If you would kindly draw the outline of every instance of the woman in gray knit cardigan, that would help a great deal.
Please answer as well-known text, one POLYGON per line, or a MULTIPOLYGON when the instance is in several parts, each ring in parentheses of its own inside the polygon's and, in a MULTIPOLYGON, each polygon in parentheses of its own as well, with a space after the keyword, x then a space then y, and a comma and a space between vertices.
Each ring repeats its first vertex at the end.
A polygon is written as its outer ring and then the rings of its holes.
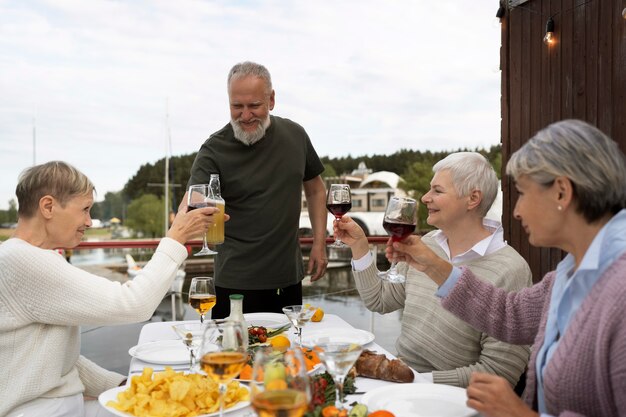
POLYGON ((521 221, 532 245, 560 248, 569 254, 536 285, 509 294, 475 277, 469 269, 454 267, 434 253, 414 235, 386 249, 388 258, 394 256, 425 272, 439 287, 437 295, 442 297, 442 306, 475 327, 501 340, 518 344, 533 343, 523 402, 501 377, 480 373, 473 373, 467 392, 469 405, 486 416, 580 415, 595 416, 626 416, 626 241, 626 161, 617 144, 593 126, 578 120, 565 120, 551 125, 540 131, 512 156, 507 166, 507 173, 515 179, 519 196, 514 211, 514 217, 521 221))

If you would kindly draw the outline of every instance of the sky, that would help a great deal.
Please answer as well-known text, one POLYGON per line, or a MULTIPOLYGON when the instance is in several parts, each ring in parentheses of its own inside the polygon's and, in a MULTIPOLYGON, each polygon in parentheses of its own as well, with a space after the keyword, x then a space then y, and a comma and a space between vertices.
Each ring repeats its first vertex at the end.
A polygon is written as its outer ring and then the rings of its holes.
POLYGON ((402 149, 437 151, 487 147, 500 143, 500 31, 494 20, 499 1, 417 0, 221 0, 126 0, 0 0, 0 209, 8 209, 20 173, 29 166, 53 160, 67 160, 91 178, 101 201, 107 191, 119 191, 143 164, 154 163, 168 154, 174 156, 195 153, 208 136, 229 122, 226 75, 235 63, 250 60, 263 64, 270 70, 277 99, 273 114, 291 119, 304 126, 320 156, 388 155, 402 149))

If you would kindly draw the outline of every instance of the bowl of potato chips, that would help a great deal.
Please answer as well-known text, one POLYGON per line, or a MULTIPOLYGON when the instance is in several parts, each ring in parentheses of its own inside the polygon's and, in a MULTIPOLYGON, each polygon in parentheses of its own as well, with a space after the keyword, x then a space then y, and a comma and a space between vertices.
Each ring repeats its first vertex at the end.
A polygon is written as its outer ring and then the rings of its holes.
MULTIPOLYGON (((130 416, 141 417, 197 416, 206 417, 219 414, 219 400, 218 385, 210 379, 200 374, 177 372, 168 367, 162 372, 153 372, 152 368, 144 368, 142 374, 133 376, 128 385, 111 389, 101 394, 98 399, 101 405, 115 415, 126 417, 130 416)), ((224 411, 228 412, 244 408, 250 404, 249 388, 235 380, 228 384, 224 399, 224 411)))

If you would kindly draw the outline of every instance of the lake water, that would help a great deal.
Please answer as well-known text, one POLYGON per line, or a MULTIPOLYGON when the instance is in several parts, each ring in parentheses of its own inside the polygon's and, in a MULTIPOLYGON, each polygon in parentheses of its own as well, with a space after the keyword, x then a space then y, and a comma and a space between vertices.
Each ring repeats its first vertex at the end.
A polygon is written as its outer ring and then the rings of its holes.
MULTIPOLYGON (((366 309, 358 294, 349 266, 330 268, 325 277, 313 283, 304 282, 304 302, 320 307, 328 314, 336 314, 355 327, 371 331, 375 335, 377 343, 394 354, 396 353, 394 345, 400 330, 401 310, 384 315, 373 313, 366 309)), ((97 327, 93 326, 82 326, 81 354, 107 369, 116 371, 123 374, 127 374, 130 358, 128 352, 129 348, 136 345, 143 322, 135 324, 97 327)), ((72 259, 72 263, 79 267, 97 264, 116 262, 124 262, 124 256, 129 250, 118 250, 114 251, 98 249, 76 252, 72 259)), ((175 296, 175 308, 178 312, 177 319, 190 320, 198 319, 198 314, 186 304, 181 296, 175 296)), ((168 295, 163 301, 150 321, 171 321, 171 299, 168 295)), ((183 289, 184 293, 188 287, 191 277, 187 276, 183 289)), ((133 251, 133 257, 142 255, 133 251)), ((306 334, 306 326, 302 333, 306 334)), ((145 252, 149 257, 149 250, 145 252)))

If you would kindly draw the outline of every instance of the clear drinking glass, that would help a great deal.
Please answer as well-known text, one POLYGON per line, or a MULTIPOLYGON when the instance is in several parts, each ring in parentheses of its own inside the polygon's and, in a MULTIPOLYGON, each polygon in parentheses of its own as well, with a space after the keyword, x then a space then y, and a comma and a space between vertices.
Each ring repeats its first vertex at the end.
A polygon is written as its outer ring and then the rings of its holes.
MULTIPOLYGON (((191 185, 188 190, 188 212, 196 208, 209 207, 209 200, 211 196, 211 192, 208 184, 198 184, 194 185, 191 185)), ((217 253, 209 248, 207 244, 206 232, 203 237, 203 246, 201 250, 193 255, 196 256, 212 255, 217 253)))
MULTIPOLYGON (((326 205, 327 208, 334 217, 336 222, 352 208, 351 200, 351 194, 349 185, 345 184, 331 184, 328 190, 326 205)), ((334 243, 328 246, 330 247, 339 248, 347 248, 348 246, 341 241, 337 236, 334 243)))
POLYGON ((189 304, 200 316, 200 322, 203 323, 205 315, 216 305, 216 293, 215 289, 214 278, 210 277, 196 277, 191 280, 189 291, 189 304))
POLYGON ((311 306, 307 305, 292 305, 281 308, 284 313, 296 329, 298 336, 298 343, 301 348, 302 346, 302 329, 304 325, 308 322, 316 311, 316 307, 311 306))
POLYGON ((196 353, 201 343, 205 326, 203 323, 199 323, 180 323, 172 326, 177 335, 188 349, 190 354, 190 372, 196 372, 196 353))
POLYGON ((282 354, 275 351, 271 348, 258 349, 255 353, 251 386, 251 398, 252 406, 259 417, 276 417, 280 416, 301 417, 306 411, 311 398, 311 393, 309 377, 307 373, 305 361, 301 349, 288 349, 282 354))
POLYGON ((200 360, 200 367, 209 377, 219 385, 219 398, 220 404, 219 409, 220 417, 223 416, 224 399, 224 395, 227 389, 227 384, 235 378, 239 374, 246 363, 248 358, 247 347, 243 333, 248 331, 240 322, 236 322, 224 319, 218 320, 211 320, 206 323, 206 327, 203 336, 199 354, 200 360))
MULTIPOLYGON (((392 197, 388 203, 383 221, 383 228, 390 234, 392 241, 400 241, 407 237, 415 231, 417 223, 418 204, 416 200, 410 198, 396 197, 392 197)), ((379 273, 379 278, 393 282, 404 282, 406 278, 398 272, 396 267, 397 263, 394 259, 388 271, 379 273)))
POLYGON ((332 376, 335 384, 336 397, 335 402, 335 406, 339 409, 343 409, 343 384, 348 373, 360 355, 363 349, 361 345, 346 343, 335 343, 329 342, 327 343, 321 343, 317 344, 318 350, 318 355, 324 364, 328 373, 332 376))

